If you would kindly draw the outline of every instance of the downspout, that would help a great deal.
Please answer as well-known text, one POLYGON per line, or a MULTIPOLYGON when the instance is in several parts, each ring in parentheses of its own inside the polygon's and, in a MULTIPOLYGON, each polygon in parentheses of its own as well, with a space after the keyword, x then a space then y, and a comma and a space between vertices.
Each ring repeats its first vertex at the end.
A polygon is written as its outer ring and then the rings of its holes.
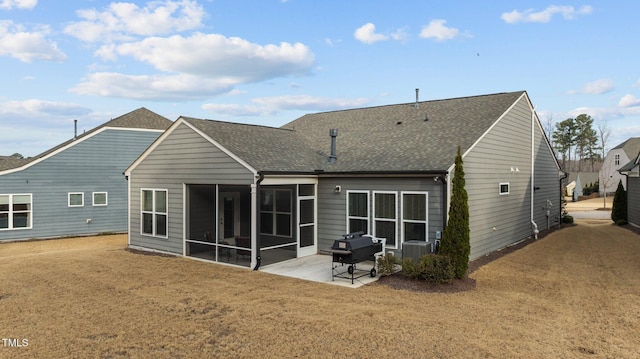
MULTIPOLYGON (((448 208, 447 205, 447 174, 445 173, 441 176, 442 186, 442 200, 441 198, 442 206, 442 212, 443 222, 441 236, 442 239, 442 234, 447 225, 448 208)), ((434 250, 436 249, 435 247, 434 250)))
POLYGON ((537 241, 539 231, 538 226, 534 220, 534 213, 535 191, 535 151, 535 108, 532 108, 531 125, 531 191, 530 208, 531 214, 530 212, 531 219, 530 217, 531 224, 533 229, 534 237, 537 241))
POLYGON ((255 212, 256 218, 255 225, 252 229, 254 233, 256 240, 256 264, 253 270, 256 271, 258 270, 261 264, 260 247, 260 237, 259 233, 260 223, 260 207, 257 202, 259 201, 260 195, 260 185, 264 178, 264 174, 258 172, 259 177, 255 184, 256 198, 256 202, 255 200, 256 205, 255 212))

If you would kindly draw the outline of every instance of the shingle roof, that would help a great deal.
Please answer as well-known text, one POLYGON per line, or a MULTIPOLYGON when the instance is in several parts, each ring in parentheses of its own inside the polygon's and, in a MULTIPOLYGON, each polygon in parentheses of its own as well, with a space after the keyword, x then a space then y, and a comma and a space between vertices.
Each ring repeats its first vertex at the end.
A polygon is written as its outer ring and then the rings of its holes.
POLYGON ((614 149, 621 149, 624 151, 628 158, 634 158, 640 151, 640 137, 633 137, 635 138, 630 138, 622 143, 613 148, 614 149))
POLYGON ((330 146, 329 128, 338 128, 337 147, 337 162, 332 165, 323 164, 325 172, 370 172, 445 171, 453 164, 457 148, 461 145, 462 153, 472 146, 525 92, 515 92, 431 101, 393 105, 337 111, 306 115, 283 126, 301 135, 312 149, 322 154, 326 159, 329 154, 330 146))
POLYGON ((525 92, 515 92, 433 101, 393 105, 309 114, 278 128, 181 117, 186 121, 196 127, 259 171, 310 172, 321 170, 326 173, 337 172, 445 172, 453 163, 457 148, 460 144, 463 152, 475 143, 525 92), (329 129, 338 128, 337 147, 337 163, 328 165, 330 146, 329 129))
POLYGON ((568 175, 567 182, 569 183, 576 180, 579 175, 581 180, 581 181, 583 185, 584 185, 597 182, 599 179, 599 172, 573 172, 568 175))
POLYGON ((80 139, 96 132, 106 127, 129 128, 141 129, 160 130, 164 131, 171 125, 172 121, 143 107, 118 117, 100 125, 82 134, 78 135, 76 139, 71 139, 63 143, 33 157, 25 159, 0 159, 0 171, 17 168, 44 157, 80 139))
POLYGON ((304 143, 303 138, 293 131, 285 129, 262 126, 192 118, 183 116, 181 118, 201 131, 240 158, 259 171, 290 172, 313 172, 320 164, 323 158, 304 143))

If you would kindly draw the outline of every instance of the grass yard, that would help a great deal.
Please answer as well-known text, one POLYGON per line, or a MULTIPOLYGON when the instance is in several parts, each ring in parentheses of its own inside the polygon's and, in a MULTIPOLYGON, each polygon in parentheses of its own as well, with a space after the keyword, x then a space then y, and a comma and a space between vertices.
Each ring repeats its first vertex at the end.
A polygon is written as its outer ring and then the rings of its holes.
POLYGON ((124 235, 0 244, 0 358, 208 358, 429 358, 640 358, 640 235, 605 222, 584 222, 555 232, 474 271, 475 289, 457 293, 430 293, 395 290, 378 283, 354 289, 283 277, 188 259, 137 254, 125 250, 127 241, 124 235))

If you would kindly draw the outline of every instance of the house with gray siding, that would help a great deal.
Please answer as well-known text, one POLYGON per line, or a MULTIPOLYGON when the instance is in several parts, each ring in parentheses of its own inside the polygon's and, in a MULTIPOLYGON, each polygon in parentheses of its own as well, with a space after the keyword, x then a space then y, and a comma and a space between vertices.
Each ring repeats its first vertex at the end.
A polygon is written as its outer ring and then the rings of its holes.
POLYGON ((141 108, 111 120, 91 130, 77 136, 43 153, 27 159, 7 158, 0 159, 0 240, 15 240, 92 234, 108 232, 125 232, 128 227, 127 183, 122 174, 127 167, 162 133, 171 125, 171 121, 145 108, 141 108))
POLYGON ((559 222, 561 207, 560 168, 526 91, 307 114, 279 128, 181 117, 126 170, 129 187, 129 243, 131 247, 182 255, 205 260, 255 267, 288 259, 321 253, 346 233, 361 231, 386 240, 387 250, 400 253, 406 241, 423 241, 428 249, 435 249, 446 224, 456 152, 459 145, 463 153, 470 212, 471 260, 537 234, 559 222))
POLYGON ((640 227, 640 152, 636 157, 618 170, 626 178, 627 188, 627 212, 628 222, 636 227, 640 227))
POLYGON ((620 169, 626 164, 633 160, 640 150, 640 137, 633 137, 626 140, 608 151, 603 161, 603 163, 599 172, 599 191, 601 195, 608 194, 606 195, 613 194, 616 190, 619 182, 622 181, 623 188, 627 191, 627 186, 626 177, 621 174, 620 169))

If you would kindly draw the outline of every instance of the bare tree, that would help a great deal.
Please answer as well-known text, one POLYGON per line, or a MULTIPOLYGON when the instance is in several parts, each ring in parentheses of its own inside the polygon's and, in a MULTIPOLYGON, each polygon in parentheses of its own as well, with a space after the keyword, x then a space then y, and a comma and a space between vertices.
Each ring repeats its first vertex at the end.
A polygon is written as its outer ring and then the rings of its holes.
POLYGON ((600 141, 602 153, 602 159, 604 159, 606 155, 606 146, 611 133, 611 130, 606 121, 602 120, 601 120, 597 122, 597 125, 598 133, 600 141))
MULTIPOLYGON (((597 122, 598 133, 600 141, 602 153, 603 162, 606 155, 607 148, 606 148, 609 137, 611 133, 611 130, 606 121, 601 120, 597 122)), ((610 187, 612 179, 610 171, 603 166, 600 171, 600 176, 599 180, 603 187, 603 196, 604 208, 606 208, 607 187, 610 187)))

